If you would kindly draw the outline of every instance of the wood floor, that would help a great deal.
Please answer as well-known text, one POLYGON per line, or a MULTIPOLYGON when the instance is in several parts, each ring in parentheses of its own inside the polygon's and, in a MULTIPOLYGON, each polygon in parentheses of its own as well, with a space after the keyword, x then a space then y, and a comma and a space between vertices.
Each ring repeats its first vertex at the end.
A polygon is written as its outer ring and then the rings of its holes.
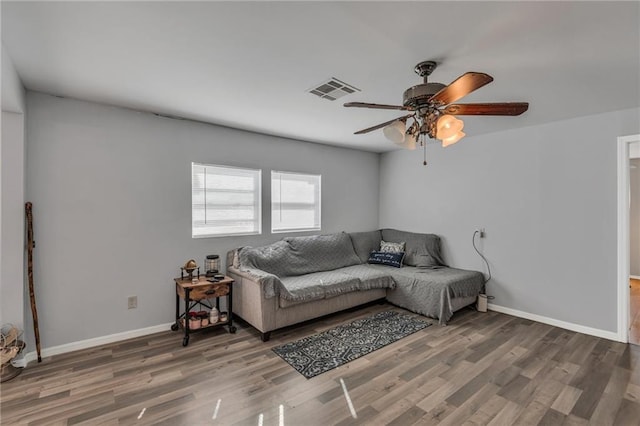
POLYGON ((629 342, 636 345, 640 345, 640 280, 636 279, 630 279, 630 319, 629 342))
POLYGON ((434 325, 343 366, 307 380, 269 350, 273 347, 382 310, 402 310, 388 305, 373 305, 274 333, 270 342, 262 343, 257 332, 241 322, 235 336, 221 329, 193 335, 187 349, 181 346, 182 336, 171 331, 44 359, 42 363, 32 365, 17 378, 1 385, 1 424, 58 424, 271 425, 408 425, 412 424, 471 425, 636 425, 640 424, 640 347, 609 341, 498 313, 479 313, 470 309, 457 313, 448 327, 434 325), (351 399, 351 411, 346 395, 351 399))

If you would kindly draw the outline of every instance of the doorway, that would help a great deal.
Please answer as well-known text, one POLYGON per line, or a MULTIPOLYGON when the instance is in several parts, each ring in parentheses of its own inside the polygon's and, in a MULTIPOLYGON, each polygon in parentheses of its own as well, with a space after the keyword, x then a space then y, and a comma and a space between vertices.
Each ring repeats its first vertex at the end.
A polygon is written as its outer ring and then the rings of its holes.
POLYGON ((630 265, 630 312, 629 343, 640 345, 640 142, 634 142, 629 145, 629 186, 630 202, 629 215, 630 265))
POLYGON ((640 345, 640 135, 618 137, 618 340, 640 345))

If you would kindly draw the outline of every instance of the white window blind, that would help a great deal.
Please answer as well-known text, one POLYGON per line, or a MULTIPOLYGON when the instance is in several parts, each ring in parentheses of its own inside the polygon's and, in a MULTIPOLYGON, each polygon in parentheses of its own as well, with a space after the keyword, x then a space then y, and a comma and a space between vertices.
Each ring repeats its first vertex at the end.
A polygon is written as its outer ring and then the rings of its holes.
POLYGON ((261 233, 261 170, 192 163, 192 237, 206 237, 257 234, 261 233))
POLYGON ((272 232, 283 232, 317 230, 321 230, 321 176, 277 171, 271 171, 272 213, 272 232))

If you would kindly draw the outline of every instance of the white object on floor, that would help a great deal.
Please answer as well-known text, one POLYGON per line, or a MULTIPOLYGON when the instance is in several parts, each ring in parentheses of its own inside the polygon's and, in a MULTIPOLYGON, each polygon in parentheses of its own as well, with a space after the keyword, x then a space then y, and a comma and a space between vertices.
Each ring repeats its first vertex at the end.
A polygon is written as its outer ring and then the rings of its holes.
POLYGON ((345 383, 343 379, 341 378, 340 377, 340 382, 350 411, 353 418, 357 420, 357 414, 353 405, 345 383))
POLYGON ((480 294, 478 295, 477 306, 477 310, 480 312, 487 312, 488 303, 486 294, 480 294))

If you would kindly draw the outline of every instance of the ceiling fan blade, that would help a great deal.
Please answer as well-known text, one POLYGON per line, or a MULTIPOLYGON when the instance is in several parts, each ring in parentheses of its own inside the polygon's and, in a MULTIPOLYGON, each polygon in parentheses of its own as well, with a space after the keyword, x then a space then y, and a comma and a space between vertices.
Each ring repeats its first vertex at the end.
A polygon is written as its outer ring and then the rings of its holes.
POLYGON ((369 128, 364 129, 356 132, 353 134, 364 134, 384 127, 398 120, 401 120, 406 119, 413 116, 413 114, 412 114, 396 118, 388 121, 369 128))
POLYGON ((474 72, 467 72, 458 78, 450 84, 439 91, 430 98, 430 101, 436 104, 443 105, 447 105, 463 97, 494 80, 489 74, 474 72))
POLYGON ((462 104, 452 104, 443 109, 443 113, 454 115, 486 115, 509 116, 516 116, 521 114, 528 110, 529 104, 525 102, 515 102, 511 103, 484 103, 462 104))
POLYGON ((366 103, 360 102, 350 102, 344 104, 344 107, 357 107, 364 108, 381 109, 404 110, 408 110, 412 111, 415 108, 408 106, 391 105, 383 104, 366 103))

